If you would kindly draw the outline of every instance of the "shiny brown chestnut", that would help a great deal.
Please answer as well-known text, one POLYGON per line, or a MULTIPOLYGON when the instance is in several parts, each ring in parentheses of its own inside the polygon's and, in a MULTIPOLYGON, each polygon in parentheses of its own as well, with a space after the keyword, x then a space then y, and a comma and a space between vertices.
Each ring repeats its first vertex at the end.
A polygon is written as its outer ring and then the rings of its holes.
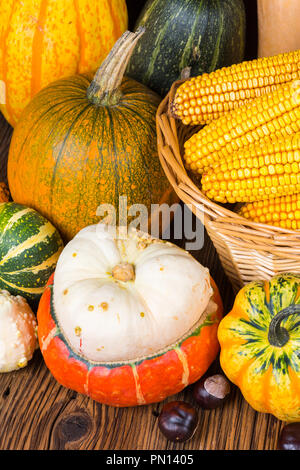
POLYGON ((295 423, 290 423, 288 424, 282 429, 277 446, 278 450, 300 450, 300 422, 293 422, 295 423))
POLYGON ((214 409, 219 407, 225 402, 229 395, 231 390, 230 383, 222 374, 216 374, 211 376, 204 376, 197 382, 195 384, 193 388, 193 394, 194 398, 199 405, 204 409, 214 409))
POLYGON ((197 429, 198 421, 198 415, 195 409, 189 404, 183 401, 175 401, 165 404, 158 418, 158 425, 160 430, 168 440, 175 442, 182 442, 186 441, 192 437, 197 429))

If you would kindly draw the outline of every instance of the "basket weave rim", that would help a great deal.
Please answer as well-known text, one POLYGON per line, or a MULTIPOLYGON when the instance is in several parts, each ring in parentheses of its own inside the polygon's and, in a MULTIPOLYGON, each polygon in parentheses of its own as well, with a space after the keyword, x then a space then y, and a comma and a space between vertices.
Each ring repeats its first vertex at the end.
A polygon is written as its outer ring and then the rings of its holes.
MULTIPOLYGON (((192 205, 195 213, 195 207, 200 210, 200 214, 197 212, 204 224, 213 225, 215 228, 222 223, 222 232, 224 232, 224 225, 232 228, 232 224, 243 227, 243 231, 248 230, 252 235, 255 230, 258 232, 256 236, 269 238, 270 243, 275 242, 278 247, 278 244, 288 244, 292 241, 300 243, 300 230, 288 229, 258 222, 254 222, 249 220, 227 208, 207 198, 192 180, 188 174, 183 162, 177 132, 177 126, 180 121, 174 117, 171 107, 172 102, 178 86, 186 80, 179 80, 174 82, 169 92, 159 105, 156 115, 157 138, 158 152, 161 164, 170 183, 177 194, 183 202, 192 205)), ((193 126, 185 126, 180 123, 183 127, 193 129, 193 126)))

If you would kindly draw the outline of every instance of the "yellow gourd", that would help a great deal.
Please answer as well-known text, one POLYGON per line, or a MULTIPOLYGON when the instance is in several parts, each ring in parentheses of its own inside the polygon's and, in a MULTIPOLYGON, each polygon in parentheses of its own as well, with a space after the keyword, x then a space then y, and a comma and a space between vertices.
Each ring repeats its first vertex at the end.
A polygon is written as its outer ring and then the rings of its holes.
POLYGON ((232 311, 221 321, 218 330, 218 337, 221 348, 220 360, 221 366, 228 378, 240 388, 245 398, 254 409, 261 412, 270 413, 284 421, 300 421, 300 359, 299 355, 300 333, 300 275, 282 274, 274 277, 269 281, 259 281, 250 283, 240 290, 235 300, 232 311))

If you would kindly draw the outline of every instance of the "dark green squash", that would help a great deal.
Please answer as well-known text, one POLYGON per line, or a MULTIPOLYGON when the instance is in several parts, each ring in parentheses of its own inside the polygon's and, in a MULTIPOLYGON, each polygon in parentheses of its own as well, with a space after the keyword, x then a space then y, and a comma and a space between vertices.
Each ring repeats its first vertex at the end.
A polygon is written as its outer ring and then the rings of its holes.
POLYGON ((127 70, 127 75, 146 85, 162 96, 168 92, 173 82, 180 78, 182 70, 187 67, 191 67, 191 77, 242 61, 244 57, 245 35, 245 10, 243 0, 148 0, 137 21, 136 28, 144 26, 146 31, 132 55, 127 70))

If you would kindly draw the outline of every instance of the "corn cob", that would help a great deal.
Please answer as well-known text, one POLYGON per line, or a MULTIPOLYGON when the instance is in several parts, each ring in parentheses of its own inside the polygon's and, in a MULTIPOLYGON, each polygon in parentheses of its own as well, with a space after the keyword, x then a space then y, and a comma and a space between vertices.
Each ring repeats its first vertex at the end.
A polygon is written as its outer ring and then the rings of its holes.
POLYGON ((240 209, 239 214, 244 217, 252 221, 294 230, 300 230, 300 193, 294 195, 271 198, 268 200, 260 201, 246 204, 240 209))
POLYGON ((224 159, 212 166, 202 177, 202 191, 209 198, 222 203, 248 202, 252 202, 278 196, 290 195, 300 192, 300 132, 290 137, 272 142, 251 145, 231 155, 228 159, 224 159))
POLYGON ((260 140, 264 139, 268 142, 271 140, 288 136, 300 131, 300 82, 297 80, 280 86, 276 91, 262 96, 254 100, 247 105, 232 111, 206 126, 184 143, 184 156, 187 168, 200 174, 210 166, 223 158, 227 158, 234 152, 260 140))
POLYGON ((191 78, 179 86, 175 94, 171 108, 173 115, 182 121, 185 125, 203 125, 217 119, 223 114, 244 104, 266 93, 272 92, 281 84, 300 78, 300 50, 292 52, 281 54, 271 57, 257 59, 217 70, 209 74, 204 74, 200 76, 191 78))

